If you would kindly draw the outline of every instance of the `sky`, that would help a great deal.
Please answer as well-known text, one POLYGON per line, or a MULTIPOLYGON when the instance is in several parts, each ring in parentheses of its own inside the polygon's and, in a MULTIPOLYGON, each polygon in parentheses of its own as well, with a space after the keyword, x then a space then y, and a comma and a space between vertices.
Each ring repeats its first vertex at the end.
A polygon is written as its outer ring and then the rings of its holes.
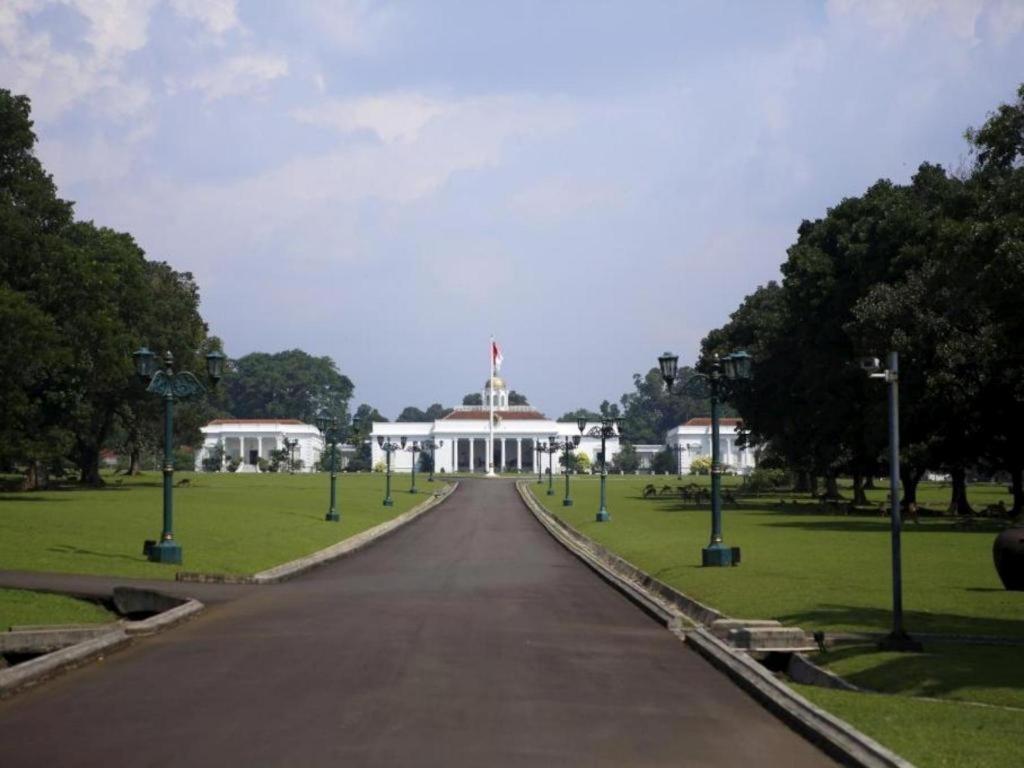
POLYGON ((1024 0, 577 1, 159 0, 3 0, 0 4, 0 86, 31 97, 40 158, 80 217, 133 234, 148 256, 194 274, 201 288, 203 316, 231 356, 296 348, 331 357, 356 386, 354 404, 369 402, 392 419, 405 405, 456 404, 486 381, 490 335, 503 347, 503 378, 549 416, 619 398, 665 349, 692 364, 706 331, 723 324, 745 295, 777 276, 798 226, 883 177, 904 183, 925 160, 956 169, 969 161, 963 132, 1013 96, 1024 75, 1024 0))

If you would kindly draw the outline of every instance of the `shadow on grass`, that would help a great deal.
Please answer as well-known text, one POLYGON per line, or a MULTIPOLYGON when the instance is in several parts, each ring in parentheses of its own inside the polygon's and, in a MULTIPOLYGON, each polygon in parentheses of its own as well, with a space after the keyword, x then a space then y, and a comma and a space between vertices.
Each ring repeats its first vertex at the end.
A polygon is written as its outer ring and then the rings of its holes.
MULTIPOLYGON (((866 518, 843 517, 838 519, 798 521, 774 521, 766 524, 772 527, 785 528, 797 528, 805 530, 862 533, 888 532, 891 528, 889 519, 880 517, 866 518)), ((955 520, 950 519, 936 522, 916 523, 905 521, 902 527, 903 534, 914 535, 925 533, 964 534, 978 533, 994 534, 1003 530, 1007 526, 1003 522, 991 520, 980 521, 969 528, 958 528, 955 520)))
MULTIPOLYGON (((968 616, 951 613, 904 611, 904 625, 911 636, 916 632, 971 636, 989 636, 1013 638, 1024 638, 1024 622, 1019 620, 968 616)), ((782 623, 798 626, 809 631, 825 626, 856 627, 871 631, 885 632, 891 629, 892 621, 891 611, 887 608, 837 605, 823 605, 807 610, 776 616, 782 623)))
MULTIPOLYGON (((858 686, 881 692, 933 697, 946 697, 965 688, 1024 689, 1024 666, 1019 663, 1021 648, 1010 646, 955 646, 936 643, 926 647, 925 652, 892 655, 859 671, 844 673, 844 678, 858 686)), ((834 649, 820 659, 830 664, 879 654, 874 645, 859 645, 834 649)))
POLYGON ((122 554, 102 552, 84 549, 68 545, 58 545, 53 547, 48 548, 48 551, 62 554, 79 555, 109 559, 124 560, 132 562, 140 562, 144 560, 141 554, 137 557, 122 554))
POLYGON ((15 494, 0 494, 0 503, 5 502, 14 502, 18 503, 25 502, 65 502, 71 500, 66 498, 51 498, 45 497, 29 492, 24 492, 15 494))

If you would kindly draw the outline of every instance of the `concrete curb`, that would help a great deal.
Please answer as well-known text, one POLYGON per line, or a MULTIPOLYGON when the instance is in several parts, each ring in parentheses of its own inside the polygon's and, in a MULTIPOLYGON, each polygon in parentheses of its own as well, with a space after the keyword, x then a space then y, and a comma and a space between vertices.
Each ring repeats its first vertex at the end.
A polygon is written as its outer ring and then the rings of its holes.
POLYGON ((435 492, 430 498, 406 512, 394 518, 311 554, 257 573, 250 576, 240 576, 225 574, 212 574, 180 571, 175 576, 177 582, 255 585, 278 583, 295 577, 357 551, 392 533, 404 525, 413 521, 451 495, 458 486, 458 481, 445 484, 444 489, 435 492))
POLYGON ((517 489, 532 514, 556 539, 605 579, 666 625, 674 634, 728 676, 774 714, 834 758, 847 765, 868 768, 913 768, 912 764, 838 718, 819 708, 778 680, 770 672, 744 653, 737 651, 702 626, 685 630, 684 625, 698 620, 696 616, 713 616, 723 618, 722 614, 672 589, 596 543, 550 513, 534 498, 525 483, 517 483, 517 489))
POLYGON ((445 488, 435 493, 432 497, 402 514, 329 547, 302 558, 257 573, 251 577, 251 583, 260 584, 276 583, 289 579, 353 553, 389 535, 405 525, 412 522, 441 503, 457 489, 459 482, 445 483, 445 488))
POLYGON ((81 642, 60 650, 49 653, 0 672, 0 697, 6 697, 22 689, 39 683, 65 671, 81 666, 129 643, 130 639, 124 629, 116 629, 98 637, 81 642))
POLYGON ((145 636, 154 634, 169 628, 182 622, 204 610, 204 604, 197 600, 190 598, 183 603, 175 607, 157 614, 147 619, 139 621, 126 621, 123 626, 124 632, 130 637, 145 636))
POLYGON ((100 635, 45 654, 8 669, 0 670, 0 698, 4 698, 70 670, 102 658, 106 655, 130 643, 134 637, 142 637, 157 633, 184 621, 202 611, 205 606, 196 599, 188 599, 181 604, 141 621, 122 620, 119 626, 100 635))

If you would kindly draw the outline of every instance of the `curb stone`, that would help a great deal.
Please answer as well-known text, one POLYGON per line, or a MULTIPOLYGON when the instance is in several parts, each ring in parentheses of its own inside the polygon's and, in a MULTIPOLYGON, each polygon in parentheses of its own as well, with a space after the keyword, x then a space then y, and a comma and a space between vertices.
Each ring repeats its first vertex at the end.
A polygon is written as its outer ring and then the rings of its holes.
POLYGON ((735 682, 780 719, 831 756, 847 765, 868 768, 914 768, 911 763, 835 716, 818 707, 788 687, 757 662, 717 638, 706 627, 683 628, 683 624, 692 625, 695 617, 686 613, 685 608, 693 603, 722 618, 718 612, 686 597, 605 549, 545 509, 532 495, 525 483, 516 483, 524 502, 536 519, 565 547, 630 598, 640 595, 639 606, 666 625, 671 632, 735 682), (677 595, 677 599, 666 598, 661 589, 653 590, 649 586, 653 582, 677 595), (622 571, 639 574, 641 578, 629 579, 622 571))
POLYGON ((237 584, 270 584, 282 582, 351 554, 387 536, 437 506, 457 489, 459 482, 445 483, 445 488, 434 492, 430 498, 402 514, 311 554, 256 573, 250 576, 239 576, 223 574, 210 574, 191 572, 178 572, 175 580, 181 582, 237 584))
POLYGON ((189 599, 179 605, 142 621, 122 621, 118 627, 103 634, 37 657, 8 669, 0 670, 0 698, 4 698, 63 673, 91 662, 101 660, 108 654, 129 644, 133 638, 151 635, 178 624, 203 610, 205 605, 194 599, 189 599))

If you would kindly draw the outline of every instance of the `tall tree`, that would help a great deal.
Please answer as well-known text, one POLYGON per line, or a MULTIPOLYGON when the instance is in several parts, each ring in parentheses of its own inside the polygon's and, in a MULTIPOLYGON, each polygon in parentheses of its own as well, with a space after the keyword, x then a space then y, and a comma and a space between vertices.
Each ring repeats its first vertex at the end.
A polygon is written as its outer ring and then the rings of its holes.
POLYGON ((299 349, 295 349, 272 354, 257 352, 246 355, 236 360, 225 380, 229 410, 236 418, 293 418, 314 424, 318 414, 324 412, 334 415, 343 424, 348 423, 348 406, 354 387, 350 379, 339 372, 335 363, 329 356, 315 357, 299 349))

